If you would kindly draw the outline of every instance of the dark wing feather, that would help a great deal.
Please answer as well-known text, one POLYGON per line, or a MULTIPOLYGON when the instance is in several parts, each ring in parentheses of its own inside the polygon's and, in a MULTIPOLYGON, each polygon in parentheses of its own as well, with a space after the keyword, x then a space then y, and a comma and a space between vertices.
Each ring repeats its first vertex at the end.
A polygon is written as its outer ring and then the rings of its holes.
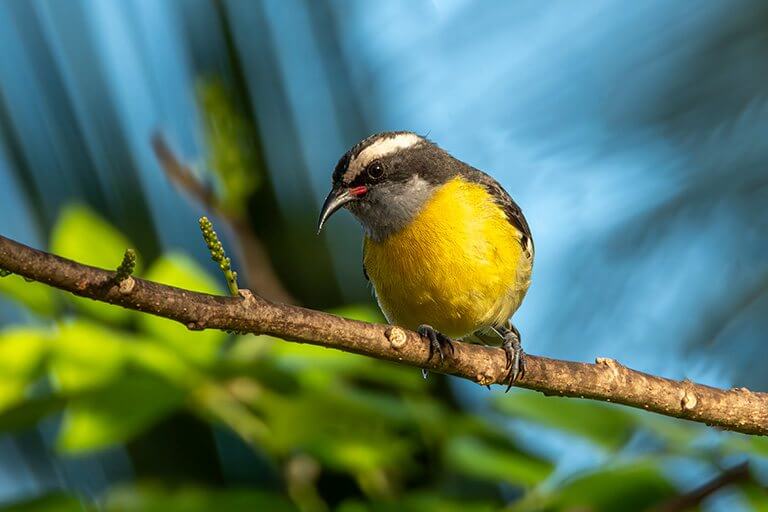
POLYGON ((483 172, 469 166, 468 165, 462 174, 468 180, 483 185, 493 197, 496 202, 504 211, 508 220, 522 235, 520 242, 523 248, 529 251, 532 258, 534 250, 533 239, 529 225, 521 209, 518 205, 496 180, 483 172))

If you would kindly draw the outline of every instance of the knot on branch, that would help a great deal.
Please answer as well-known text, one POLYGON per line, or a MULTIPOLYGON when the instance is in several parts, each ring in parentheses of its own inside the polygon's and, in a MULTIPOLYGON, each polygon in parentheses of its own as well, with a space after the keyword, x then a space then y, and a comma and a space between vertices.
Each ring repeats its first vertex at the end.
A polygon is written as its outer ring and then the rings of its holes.
POLYGON ((391 326, 384 332, 391 345, 394 350, 399 350, 404 347, 407 341, 407 336, 406 332, 402 329, 396 326, 391 326))
POLYGON ((698 399, 693 389, 694 384, 686 379, 683 383, 683 389, 679 392, 680 400, 683 411, 690 411, 694 410, 698 403, 698 399))
POLYGON ((614 359, 605 357, 597 357, 594 362, 598 365, 604 366, 610 369, 613 380, 619 377, 621 371, 624 367, 619 362, 614 359))

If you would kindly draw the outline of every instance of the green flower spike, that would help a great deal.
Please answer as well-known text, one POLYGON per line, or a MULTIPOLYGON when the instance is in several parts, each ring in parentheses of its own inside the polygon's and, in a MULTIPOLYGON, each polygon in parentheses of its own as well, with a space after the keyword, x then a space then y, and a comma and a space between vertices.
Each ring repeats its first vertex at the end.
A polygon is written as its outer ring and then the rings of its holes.
POLYGON ((212 260, 218 264, 226 279, 230 292, 232 296, 239 296, 239 291, 237 280, 237 273, 231 269, 231 259, 227 257, 222 244, 213 228, 211 221, 204 216, 199 219, 200 228, 211 255, 212 260))
POLYGON ((126 249, 121 263, 116 271, 115 280, 118 284, 129 278, 134 272, 136 264, 136 253, 131 249, 126 249))

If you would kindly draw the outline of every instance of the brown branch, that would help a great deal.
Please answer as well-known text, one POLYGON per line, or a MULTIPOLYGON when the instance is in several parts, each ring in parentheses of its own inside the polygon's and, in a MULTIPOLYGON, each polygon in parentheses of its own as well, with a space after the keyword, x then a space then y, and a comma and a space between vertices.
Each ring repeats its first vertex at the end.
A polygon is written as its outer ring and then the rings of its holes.
POLYGON ((223 210, 219 205, 215 195, 211 189, 203 185, 194 175, 176 156, 160 133, 152 136, 152 146, 164 172, 177 186, 188 193, 206 209, 228 224, 234 233, 238 243, 238 260, 243 264, 245 281, 259 294, 271 300, 293 304, 298 301, 287 291, 278 277, 262 242, 254 233, 252 228, 246 219, 223 210))
MULTIPOLYGON (((456 342, 454 353, 442 362, 437 358, 428 361, 429 344, 417 334, 397 327, 360 322, 309 309, 270 302, 247 291, 241 291, 241 297, 226 297, 209 295, 134 278, 131 287, 116 286, 113 272, 88 266, 34 249, 0 236, 0 268, 78 295, 175 320, 194 330, 210 328, 271 335, 293 341, 323 346, 466 378, 484 385, 502 383, 505 376, 505 355, 501 349, 456 342)), ((525 375, 516 385, 552 395, 586 398, 613 402, 749 434, 768 435, 768 393, 752 392, 744 388, 724 390, 685 381, 676 381, 632 370, 611 359, 598 358, 595 364, 571 362, 527 355, 525 375)))
POLYGON ((653 512, 676 512, 680 511, 691 510, 698 506, 708 497, 723 488, 734 484, 748 481, 752 478, 748 462, 744 462, 727 469, 711 480, 696 488, 689 492, 673 498, 660 506, 653 509, 653 512))

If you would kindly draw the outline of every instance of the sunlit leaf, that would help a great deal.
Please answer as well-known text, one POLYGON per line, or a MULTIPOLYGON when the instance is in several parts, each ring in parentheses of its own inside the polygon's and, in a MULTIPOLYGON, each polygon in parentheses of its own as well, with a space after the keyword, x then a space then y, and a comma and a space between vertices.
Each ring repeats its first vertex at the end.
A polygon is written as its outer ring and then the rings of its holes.
POLYGON ((453 469, 461 473, 498 482, 503 482, 528 487, 538 484, 548 476, 552 470, 551 464, 524 454, 486 444, 479 440, 467 437, 458 437, 450 440, 445 452, 446 464, 453 469))
MULTIPOLYGON (((226 338, 226 333, 216 330, 191 331, 177 322, 150 315, 143 314, 138 317, 139 326, 142 330, 156 338, 159 342, 167 344, 183 357, 200 365, 209 365, 214 362, 222 344, 226 338)), ((187 256, 177 253, 171 253, 161 257, 155 261, 147 271, 145 277, 150 280, 166 284, 211 294, 221 294, 221 289, 213 279, 203 269, 187 256)))
POLYGON ((113 329, 85 320, 78 320, 61 324, 53 346, 51 364, 51 370, 54 382, 59 390, 64 393, 72 393, 104 385, 120 377, 125 363, 125 345, 128 337, 113 329))
POLYGON ((144 374, 137 373, 126 377, 104 388, 73 397, 66 410, 63 423, 56 445, 62 450, 68 452, 81 452, 99 449, 125 441, 136 435, 181 405, 184 399, 184 393, 163 380, 144 374))
MULTIPOLYGON (((83 263, 107 269, 116 269, 122 260, 125 250, 132 247, 130 241, 115 228, 91 210, 81 205, 70 205, 63 210, 51 233, 50 250, 56 254, 83 263)), ((132 313, 128 310, 101 302, 65 294, 68 299, 72 301, 79 310, 98 319, 114 323, 126 322, 132 313)), ((140 258, 136 264, 136 273, 140 272, 140 258)))
POLYGON ((0 380, 10 377, 15 377, 23 379, 31 377, 38 373, 45 358, 48 354, 49 346, 49 332, 29 327, 8 328, 0 333, 0 380))
POLYGON ((49 347, 47 332, 42 330, 29 327, 19 327, 3 330, 0 334, 0 411, 20 402, 25 398, 28 389, 43 373, 44 367, 43 363, 47 356, 49 347))
POLYGON ((493 404, 496 409, 513 417, 522 419, 581 436, 607 448, 616 449, 623 445, 637 426, 635 417, 617 406, 596 402, 557 397, 546 397, 540 394, 528 391, 516 390, 516 392, 494 397, 493 404))
POLYGON ((49 317, 54 315, 56 311, 56 303, 54 290, 49 286, 33 281, 27 281, 23 278, 14 274, 0 278, 0 293, 20 303, 30 310, 39 315, 49 317))
POLYGON ((20 402, 23 400, 28 384, 26 381, 18 378, 10 377, 6 377, 1 379, 0 380, 0 411, 20 402))
POLYGON ((253 511, 292 512, 297 509, 282 496, 271 492, 248 489, 224 489, 184 488, 168 490, 157 487, 141 486, 143 487, 124 487, 111 491, 106 500, 105 508, 106 512, 231 512, 253 511))

